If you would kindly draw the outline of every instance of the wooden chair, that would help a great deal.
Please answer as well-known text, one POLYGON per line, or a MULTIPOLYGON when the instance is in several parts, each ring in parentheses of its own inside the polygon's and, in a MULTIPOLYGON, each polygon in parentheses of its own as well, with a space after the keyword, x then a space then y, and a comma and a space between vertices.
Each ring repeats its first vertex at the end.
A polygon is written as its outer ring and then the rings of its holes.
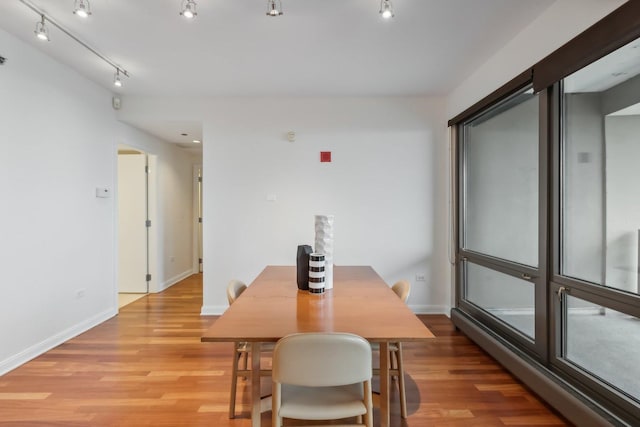
MULTIPOLYGON (((237 379, 239 375, 245 375, 243 374, 239 374, 239 369, 240 361, 243 360, 243 371, 247 371, 248 359, 248 353, 249 347, 247 342, 234 342, 234 357, 232 371, 229 413, 229 418, 235 418, 235 405, 236 401, 237 379)), ((247 288, 246 284, 238 280, 231 280, 227 287, 227 295, 230 307, 236 300, 247 288)))
POLYGON ((365 339, 357 335, 345 333, 300 333, 287 336, 278 341, 273 352, 272 375, 272 411, 273 427, 281 427, 283 418, 291 418, 301 420, 332 420, 356 417, 356 424, 372 427, 373 417, 371 384, 372 370, 372 356, 371 347, 365 339))
MULTIPOLYGON (((406 420, 407 416, 406 394, 402 353, 402 344, 399 342, 391 342, 389 345, 389 359, 391 364, 390 371, 392 377, 398 379, 398 384, 401 412, 401 417, 406 420)), ((406 304, 410 293, 411 286, 409 282, 405 280, 402 280, 395 283, 391 288, 398 297, 406 304)), ((372 347, 374 351, 379 351, 379 345, 373 342, 372 347)), ((379 375, 379 369, 375 369, 374 374, 379 375)))
MULTIPOLYGON (((237 381, 238 377, 247 378, 248 368, 248 359, 250 347, 249 343, 245 342, 236 342, 234 345, 234 358, 232 370, 232 380, 230 394, 229 419, 235 418, 235 410, 237 387, 237 381), (242 360, 242 368, 239 367, 242 360)), ((247 288, 246 284, 238 280, 231 280, 227 287, 227 295, 230 307, 236 300, 247 288)), ((261 351, 272 351, 274 343, 261 343, 261 351)), ((266 376, 271 375, 271 370, 261 370, 261 375, 266 376)))

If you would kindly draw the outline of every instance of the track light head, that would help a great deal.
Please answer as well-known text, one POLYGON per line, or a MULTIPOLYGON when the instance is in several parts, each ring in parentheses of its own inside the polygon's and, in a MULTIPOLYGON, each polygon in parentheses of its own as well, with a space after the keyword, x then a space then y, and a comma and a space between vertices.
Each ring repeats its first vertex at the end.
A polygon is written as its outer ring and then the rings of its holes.
POLYGON ((43 41, 50 41, 48 28, 47 27, 45 21, 45 16, 41 14, 41 21, 37 22, 36 27, 34 32, 37 38, 43 41))
POLYGON ((120 78, 120 71, 118 68, 114 77, 114 83, 113 81, 114 86, 118 87, 118 88, 122 87, 122 82, 120 78))
POLYGON ((381 4, 379 13, 381 14, 382 18, 387 19, 389 19, 395 16, 392 3, 391 4, 391 0, 381 0, 381 4))
POLYGON ((89 0, 76 0, 74 6, 74 8, 73 13, 78 16, 82 18, 86 18, 90 15, 92 14, 90 8, 90 4, 89 0))
POLYGON ((197 15, 196 9, 197 5, 195 1, 196 0, 187 0, 183 2, 182 12, 181 10, 180 15, 188 19, 192 19, 196 17, 197 15))
POLYGON ((276 17, 282 15, 283 15, 281 0, 268 0, 267 3, 267 10, 266 14, 267 16, 276 17))

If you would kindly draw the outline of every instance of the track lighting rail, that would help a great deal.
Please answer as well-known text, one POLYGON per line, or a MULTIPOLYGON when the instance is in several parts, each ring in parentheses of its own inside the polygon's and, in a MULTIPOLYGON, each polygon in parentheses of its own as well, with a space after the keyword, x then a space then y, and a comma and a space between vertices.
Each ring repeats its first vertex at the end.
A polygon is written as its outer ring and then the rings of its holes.
POLYGON ((29 0, 18 0, 23 4, 36 13, 45 21, 49 23, 95 55, 115 69, 118 73, 130 78, 130 74, 122 67, 80 39, 53 19, 29 0))

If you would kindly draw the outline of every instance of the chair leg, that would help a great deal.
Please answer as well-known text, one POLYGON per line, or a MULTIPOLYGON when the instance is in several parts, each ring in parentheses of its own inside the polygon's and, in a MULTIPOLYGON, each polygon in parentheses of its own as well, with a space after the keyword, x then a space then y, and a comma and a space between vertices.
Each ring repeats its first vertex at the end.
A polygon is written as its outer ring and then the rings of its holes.
POLYGON ((364 416, 364 425, 367 427, 373 427, 373 409, 372 394, 371 381, 365 381, 364 386, 365 404, 367 411, 364 416))
POLYGON ((238 366, 242 355, 238 351, 238 342, 234 343, 233 365, 232 369, 231 386, 230 397, 229 414, 229 418, 231 419, 235 418, 236 389, 237 389, 238 366))
MULTIPOLYGON (((396 351, 391 351, 390 354, 390 366, 392 370, 397 370, 398 368, 398 355, 396 351)), ((395 376, 390 377, 395 380, 396 378, 397 380, 397 376, 393 375, 395 376)))
POLYGON ((398 380, 399 391, 401 410, 401 417, 406 420, 407 416, 407 409, 405 387, 405 383, 403 362, 402 347, 402 343, 397 343, 398 350, 396 356, 396 360, 398 371, 398 380))
POLYGON ((282 427, 282 419, 279 415, 279 411, 281 402, 281 384, 274 382, 272 386, 272 427, 282 427))
MULTIPOLYGON (((248 368, 248 357, 249 353, 248 351, 244 351, 239 357, 239 358, 242 357, 243 359, 243 369, 246 371, 248 368)), ((243 380, 247 380, 247 376, 242 376, 243 380)))

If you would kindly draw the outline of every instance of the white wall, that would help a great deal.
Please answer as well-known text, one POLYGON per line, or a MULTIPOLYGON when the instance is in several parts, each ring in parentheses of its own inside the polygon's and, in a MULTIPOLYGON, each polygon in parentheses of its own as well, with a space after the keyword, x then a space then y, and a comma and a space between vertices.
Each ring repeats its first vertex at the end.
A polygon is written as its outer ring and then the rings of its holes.
MULTIPOLYGON (((115 194, 109 199, 95 198, 95 187, 117 188, 115 179, 117 143, 134 145, 144 134, 118 122, 111 107, 111 94, 0 29, 0 51, 8 60, 0 69, 0 193, 2 200, 0 211, 0 259, 2 275, 0 283, 0 375, 50 348, 114 315, 116 311, 116 293, 115 194)), ((160 154, 176 154, 161 142, 145 136, 160 154)), ((187 160, 176 163, 167 158, 167 162, 179 167, 187 160)))
POLYGON ((413 284, 408 304, 417 312, 448 312, 448 283, 446 209, 446 171, 447 159, 441 102, 437 100, 403 98, 361 99, 312 99, 246 100, 226 101, 223 112, 205 117, 204 176, 204 254, 205 266, 204 313, 220 313, 226 308, 225 285, 233 277, 250 283, 268 264, 294 265, 297 244, 314 244, 314 214, 335 214, 335 247, 334 262, 339 265, 371 265, 390 284, 403 277, 413 284), (320 151, 332 151, 333 163, 319 163, 320 151), (296 142, 289 143, 284 136, 288 130, 296 131, 296 142), (426 282, 415 282, 416 274, 426 275, 426 282), (266 200, 268 195, 276 195, 277 201, 271 202, 266 200))
POLYGON ((446 313, 450 305, 450 275, 447 257, 447 192, 448 156, 445 132, 444 103, 439 99, 417 98, 161 98, 126 97, 120 115, 125 119, 145 120, 154 117, 201 119, 203 123, 204 225, 204 314, 221 313, 227 307, 225 288, 231 277, 251 282, 267 264, 294 265, 297 244, 313 244, 313 215, 317 213, 335 213, 335 263, 372 265, 389 284, 404 277, 414 284, 409 302, 414 311, 446 313), (319 152, 333 151, 333 163, 319 163, 319 152), (296 143, 287 142, 286 133, 291 130, 297 133, 296 143), (416 273, 425 275, 426 282, 415 282, 416 273), (267 202, 267 195, 276 195, 276 202, 267 202))
POLYGON ((626 0, 558 0, 542 14, 490 58, 454 90, 449 95, 447 102, 447 118, 453 117, 529 68, 577 35, 626 2, 626 0))

